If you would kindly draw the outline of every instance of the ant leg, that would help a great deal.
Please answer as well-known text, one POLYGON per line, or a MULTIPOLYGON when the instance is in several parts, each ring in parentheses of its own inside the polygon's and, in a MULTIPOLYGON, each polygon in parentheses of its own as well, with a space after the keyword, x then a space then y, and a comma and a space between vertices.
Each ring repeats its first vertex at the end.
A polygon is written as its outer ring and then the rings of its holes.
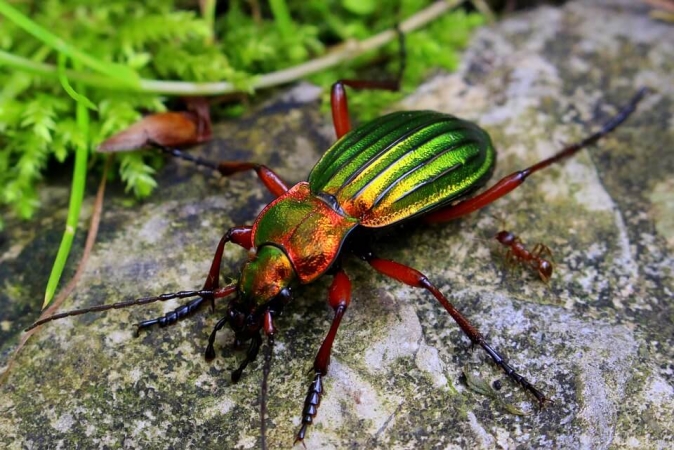
POLYGON ((189 161, 197 165, 207 167, 219 172, 222 176, 229 176, 233 174, 250 170, 254 170, 265 187, 276 197, 281 195, 286 192, 289 188, 277 174, 264 165, 252 162, 223 161, 219 162, 215 162, 203 159, 186 153, 178 149, 165 147, 152 141, 151 145, 163 152, 178 158, 189 161))
POLYGON ((530 175, 578 152, 579 150, 594 144, 600 139, 622 124, 634 111, 637 105, 648 91, 642 87, 623 109, 602 126, 600 130, 582 140, 563 149, 552 156, 525 169, 513 173, 500 180, 496 184, 480 194, 462 202, 430 213, 421 219, 427 223, 446 222, 478 210, 502 197, 521 185, 530 175))
POLYGON ((370 251, 365 251, 357 254, 378 272, 393 279, 413 287, 426 289, 436 298, 470 339, 473 345, 478 345, 483 348, 495 363, 512 379, 533 395, 541 405, 549 401, 547 397, 505 361, 504 357, 489 345, 481 334, 449 301, 428 279, 424 274, 412 268, 393 261, 378 258, 370 251))
POLYGON ((380 81, 350 80, 346 79, 335 82, 331 89, 331 106, 333 121, 337 138, 339 139, 351 129, 348 107, 347 96, 345 87, 348 86, 356 90, 364 89, 398 91, 400 86, 405 67, 406 54, 404 34, 396 27, 398 33, 399 43, 400 65, 399 71, 395 80, 380 81))
MULTIPOLYGON (((208 275, 203 287, 202 291, 217 291, 219 287, 219 275, 222 257, 226 242, 232 242, 248 250, 252 247, 252 227, 248 226, 231 227, 221 239, 216 250, 208 275)), ((163 327, 174 324, 179 320, 184 319, 197 310, 206 301, 211 301, 211 310, 215 308, 215 296, 211 295, 204 295, 177 308, 161 317, 140 322, 137 326, 136 335, 138 336, 141 330, 157 325, 163 327)))
POLYGON ((330 356, 334 340, 342 318, 350 303, 351 297, 351 284, 349 279, 344 271, 341 269, 336 272, 329 290, 328 301, 330 306, 334 311, 334 317, 329 331, 318 352, 313 365, 314 374, 314 378, 308 390, 302 414, 302 425, 295 439, 295 443, 303 441, 305 437, 308 426, 312 424, 323 394, 323 383, 322 378, 326 375, 330 361, 330 356))

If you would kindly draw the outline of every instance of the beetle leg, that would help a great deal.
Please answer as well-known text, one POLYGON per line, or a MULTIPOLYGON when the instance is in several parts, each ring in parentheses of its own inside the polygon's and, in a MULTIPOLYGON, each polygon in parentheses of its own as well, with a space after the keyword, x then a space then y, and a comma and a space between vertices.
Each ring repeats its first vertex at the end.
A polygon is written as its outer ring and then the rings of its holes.
POLYGON ((307 428, 312 422, 317 413, 323 391, 323 383, 322 378, 326 375, 330 361, 330 356, 334 340, 342 318, 350 303, 351 297, 351 284, 349 278, 343 270, 339 269, 335 274, 329 291, 328 300, 330 306, 334 311, 334 317, 329 331, 318 352, 313 365, 314 374, 314 378, 308 390, 302 414, 302 425, 295 439, 295 443, 304 440, 307 428))
POLYGON ((512 379, 536 397, 541 405, 549 401, 547 397, 530 383, 526 378, 516 372, 494 348, 489 345, 481 334, 452 304, 428 279, 424 274, 412 268, 393 261, 377 258, 370 251, 359 253, 359 256, 367 262, 378 272, 410 286, 425 289, 431 293, 441 304, 470 339, 473 345, 478 345, 483 348, 495 363, 512 379))
POLYGON ((594 144, 601 138, 612 131, 627 119, 647 92, 646 88, 641 88, 624 108, 602 126, 600 130, 578 142, 559 151, 552 156, 537 163, 525 169, 513 173, 503 178, 490 188, 478 195, 459 203, 430 213, 421 219, 427 223, 433 223, 449 221, 475 211, 484 207, 507 194, 522 184, 528 176, 557 162, 573 155, 580 150, 594 144))
POLYGON ((249 363, 255 360, 258 354, 260 347, 262 343, 262 339, 261 334, 257 333, 252 336, 250 345, 247 350, 245 359, 241 363, 238 368, 231 373, 231 380, 235 383, 239 381, 243 372, 249 363))
POLYGON ((331 94, 331 105, 333 121, 337 138, 339 139, 351 129, 345 85, 357 90, 366 89, 396 91, 400 89, 400 80, 378 81, 354 80, 339 80, 332 85, 331 94))
POLYGON ((288 187, 278 175, 266 166, 261 164, 250 162, 222 161, 217 164, 217 170, 224 176, 228 176, 240 172, 250 170, 254 170, 265 187, 276 197, 278 197, 288 191, 288 187))
MULTIPOLYGON (((222 256, 224 252, 224 247, 227 242, 231 242, 249 250, 252 246, 252 227, 248 226, 231 227, 221 239, 216 250, 208 275, 202 290, 213 291, 219 289, 219 275, 222 256)), ((195 312, 205 301, 210 300, 212 309, 214 309, 215 298, 212 296, 202 296, 191 301, 160 317, 143 321, 137 325, 136 336, 141 330, 146 329, 156 324, 161 328, 171 325, 195 312)))
POLYGON ((286 192, 289 188, 276 173, 264 165, 252 162, 227 161, 215 162, 203 159, 186 153, 178 149, 166 147, 155 142, 150 142, 150 144, 159 150, 172 156, 189 161, 197 165, 207 167, 219 172, 222 176, 229 176, 243 171, 254 170, 264 185, 273 195, 277 197, 286 192))
POLYGON ((395 80, 377 81, 355 80, 339 80, 332 85, 331 94, 331 106, 333 121, 337 138, 339 139, 351 129, 345 85, 357 90, 366 89, 396 91, 400 89, 401 80, 405 69, 406 57, 406 52, 404 35, 400 29, 396 25, 396 32, 398 33, 400 60, 400 67, 397 76, 395 80))

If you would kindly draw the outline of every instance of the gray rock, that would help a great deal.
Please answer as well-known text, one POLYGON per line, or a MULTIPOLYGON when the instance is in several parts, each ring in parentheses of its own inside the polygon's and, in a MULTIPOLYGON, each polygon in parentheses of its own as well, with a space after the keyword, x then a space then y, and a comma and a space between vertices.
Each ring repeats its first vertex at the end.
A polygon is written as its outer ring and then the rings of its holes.
MULTIPOLYGON (((531 177, 523 187, 476 214, 443 226, 421 227, 376 246, 382 256, 404 262, 426 273, 511 362, 555 401, 542 410, 479 351, 469 352, 469 342, 431 296, 377 275, 354 259, 345 265, 354 285, 353 302, 339 332, 320 413, 306 440, 307 448, 670 448, 674 442, 673 336, 674 162, 672 155, 674 128, 674 27, 651 20, 638 2, 587 0, 515 15, 477 33, 457 74, 436 76, 403 102, 402 108, 440 110, 474 120, 490 131, 500 153, 495 179, 533 163, 594 130, 644 85, 654 90, 624 126, 579 156, 531 177), (542 241, 554 250, 555 274, 547 287, 531 272, 507 269, 492 236, 504 225, 531 245, 542 241), (499 391, 489 388, 494 380, 503 380, 499 391)), ((230 348, 231 334, 225 330, 218 336, 216 361, 206 364, 201 353, 219 314, 202 313, 175 326, 133 338, 134 323, 172 309, 178 303, 170 303, 63 320, 44 327, 25 347, 0 393, 0 437, 7 448, 256 448, 260 441, 259 418, 260 363, 253 364, 238 384, 232 385, 228 376, 242 356, 230 348)), ((202 286, 217 241, 228 226, 250 223, 270 197, 251 174, 222 179, 172 160, 160 176, 160 189, 150 200, 128 207, 122 192, 108 192, 100 237, 77 291, 61 310, 202 286)), ((333 138, 329 120, 314 103, 293 103, 316 95, 295 93, 234 123, 217 125, 215 141, 194 152, 210 158, 255 160, 274 167, 285 180, 301 181, 333 138)), ((36 318, 48 270, 64 223, 67 189, 49 184, 42 217, 34 224, 12 223, 0 247, 2 365, 6 363, 24 327, 36 318)), ((291 448, 309 379, 307 373, 332 315, 325 303, 328 278, 302 290, 281 320, 270 384, 268 430, 270 448, 291 448)), ((226 252, 223 275, 235 277, 246 253, 233 247, 226 252)))

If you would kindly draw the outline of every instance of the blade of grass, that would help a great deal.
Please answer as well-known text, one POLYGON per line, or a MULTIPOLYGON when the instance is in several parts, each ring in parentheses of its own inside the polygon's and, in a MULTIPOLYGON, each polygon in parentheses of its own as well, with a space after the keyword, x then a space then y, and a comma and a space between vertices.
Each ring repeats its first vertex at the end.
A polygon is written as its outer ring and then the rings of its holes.
POLYGON ((210 42, 215 41, 215 18, 216 4, 216 0, 200 0, 200 6, 201 14, 207 24, 211 34, 209 38, 210 42))
POLYGON ((76 92, 71 86, 65 73, 67 57, 64 53, 59 53, 58 56, 59 80, 61 84, 64 89, 70 96, 73 99, 79 104, 80 102, 84 104, 88 109, 94 110, 98 109, 88 98, 76 92))
POLYGON ((290 14, 285 0, 270 0, 269 4, 274 18, 274 22, 276 25, 283 40, 287 42, 294 32, 294 23, 290 14))
MULTIPOLYGON (((49 304, 55 292, 70 252, 79 219, 86 181, 87 163, 89 148, 89 115, 86 103, 77 100, 76 109, 76 122, 82 138, 77 144, 68 215, 64 233, 46 288, 43 308, 49 304)), ((78 91, 83 92, 84 87, 78 83, 78 91)), ((79 65, 79 61, 74 61, 75 69, 79 65)))

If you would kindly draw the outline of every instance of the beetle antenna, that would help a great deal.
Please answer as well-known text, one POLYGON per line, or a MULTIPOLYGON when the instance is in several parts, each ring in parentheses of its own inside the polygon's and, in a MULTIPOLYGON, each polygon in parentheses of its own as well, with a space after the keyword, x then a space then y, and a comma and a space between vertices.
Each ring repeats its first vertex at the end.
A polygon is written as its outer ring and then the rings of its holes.
POLYGON ((274 342, 274 334, 272 333, 267 335, 267 344, 264 350, 264 355, 263 376, 261 388, 260 401, 261 436, 261 449, 266 450, 267 449, 266 440, 266 421, 268 390, 268 381, 270 372, 273 353, 274 342))
POLYGON ((127 301, 104 305, 98 305, 90 307, 63 312, 38 320, 24 331, 28 331, 45 323, 67 317, 81 315, 92 312, 100 312, 115 309, 120 309, 137 305, 143 305, 160 301, 165 301, 173 299, 179 299, 199 296, 209 298, 220 298, 226 296, 235 291, 235 285, 222 287, 216 290, 205 290, 183 291, 172 293, 167 293, 152 297, 145 297, 127 301))

